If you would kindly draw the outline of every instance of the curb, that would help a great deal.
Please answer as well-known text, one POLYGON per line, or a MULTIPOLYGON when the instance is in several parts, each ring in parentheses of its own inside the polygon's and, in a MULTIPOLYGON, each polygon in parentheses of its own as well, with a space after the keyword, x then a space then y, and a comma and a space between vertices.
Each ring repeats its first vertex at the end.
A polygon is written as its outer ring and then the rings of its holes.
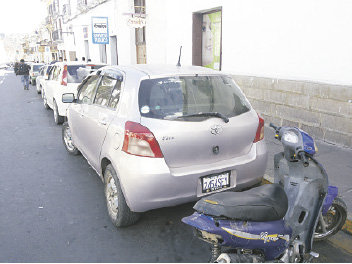
MULTIPOLYGON (((350 213, 348 213, 347 216, 347 218, 344 225, 341 230, 350 235, 352 235, 352 214, 350 213)), ((265 174, 262 180, 262 184, 269 184, 273 183, 274 180, 273 177, 266 174, 265 174)))

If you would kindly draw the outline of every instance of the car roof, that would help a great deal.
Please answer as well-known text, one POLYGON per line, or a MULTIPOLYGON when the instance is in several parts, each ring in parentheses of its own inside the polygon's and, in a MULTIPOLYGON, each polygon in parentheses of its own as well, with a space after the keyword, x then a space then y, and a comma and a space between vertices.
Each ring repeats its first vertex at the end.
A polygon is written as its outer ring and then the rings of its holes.
POLYGON ((138 72, 143 75, 155 76, 190 75, 198 74, 203 75, 224 75, 222 72, 203 67, 197 66, 183 66, 179 67, 175 65, 164 65, 142 64, 135 64, 137 65, 117 66, 108 66, 101 68, 102 72, 109 71, 120 70, 126 73, 131 72, 138 72))

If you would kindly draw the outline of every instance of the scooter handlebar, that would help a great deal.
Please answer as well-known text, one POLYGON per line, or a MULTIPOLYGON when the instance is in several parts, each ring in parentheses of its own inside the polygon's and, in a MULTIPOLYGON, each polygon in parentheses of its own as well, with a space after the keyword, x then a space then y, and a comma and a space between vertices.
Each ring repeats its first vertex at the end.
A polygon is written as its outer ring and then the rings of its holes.
POLYGON ((270 123, 269 126, 275 129, 276 131, 278 127, 276 126, 272 123, 270 123))

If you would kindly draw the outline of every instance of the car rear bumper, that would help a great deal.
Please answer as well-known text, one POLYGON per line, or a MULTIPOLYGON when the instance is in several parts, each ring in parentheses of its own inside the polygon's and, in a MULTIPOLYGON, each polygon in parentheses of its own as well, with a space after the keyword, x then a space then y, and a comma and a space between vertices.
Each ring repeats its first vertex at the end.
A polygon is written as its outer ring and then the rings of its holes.
POLYGON ((261 181, 265 171, 267 163, 267 150, 264 140, 253 144, 251 151, 245 157, 219 162, 212 164, 206 169, 197 166, 184 168, 170 169, 163 158, 147 158, 130 155, 123 152, 120 153, 119 162, 115 167, 119 176, 122 187, 127 203, 132 211, 138 212, 142 212, 157 208, 173 206, 184 203, 196 200, 205 195, 201 190, 201 182, 200 177, 227 171, 231 170, 230 183, 230 187, 222 190, 238 190, 253 186, 261 181))

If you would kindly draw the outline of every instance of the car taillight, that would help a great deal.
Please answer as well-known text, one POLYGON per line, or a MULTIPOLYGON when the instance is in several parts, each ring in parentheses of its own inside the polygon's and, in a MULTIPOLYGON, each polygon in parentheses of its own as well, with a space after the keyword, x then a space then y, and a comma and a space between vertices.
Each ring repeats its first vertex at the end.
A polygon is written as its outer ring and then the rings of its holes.
POLYGON ((127 121, 125 124, 125 130, 124 141, 122 149, 126 153, 138 156, 157 158, 164 158, 158 142, 155 137, 153 133, 146 127, 138 123, 127 121))
POLYGON ((258 127, 257 129, 255 138, 253 142, 255 143, 263 139, 264 137, 264 119, 262 118, 258 115, 259 121, 258 127))
POLYGON ((67 69, 67 65, 64 65, 64 67, 62 77, 61 85, 67 86, 67 76, 68 74, 67 69))

